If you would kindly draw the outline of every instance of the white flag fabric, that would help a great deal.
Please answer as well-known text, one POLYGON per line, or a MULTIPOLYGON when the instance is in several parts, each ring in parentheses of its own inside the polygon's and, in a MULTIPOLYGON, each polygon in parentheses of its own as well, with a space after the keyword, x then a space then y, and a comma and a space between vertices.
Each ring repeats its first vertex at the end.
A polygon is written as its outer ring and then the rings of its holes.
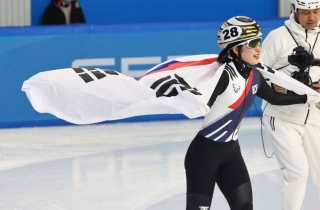
POLYGON ((288 76, 282 72, 274 70, 263 65, 260 66, 255 68, 260 71, 264 77, 264 78, 268 80, 272 83, 274 83, 285 88, 289 90, 291 90, 298 94, 305 94, 315 96, 320 96, 320 94, 311 88, 310 88, 302 83, 288 76))
POLYGON ((200 55, 167 61, 154 67, 138 80, 124 75, 115 71, 98 69, 74 68, 63 69, 41 72, 33 76, 24 82, 22 89, 26 94, 34 109, 41 113, 50 113, 63 120, 76 124, 87 124, 119 119, 140 115, 163 114, 183 114, 190 118, 196 118, 204 115, 205 111, 203 104, 207 103, 214 88, 214 85, 219 77, 213 77, 220 65, 215 62, 217 55, 200 55))
MULTIPOLYGON (((24 82, 22 87, 34 109, 41 113, 50 113, 63 120, 76 124, 88 124, 111 120, 121 119, 141 115, 164 114, 183 114, 189 118, 196 118, 204 115, 206 111, 204 107, 207 103, 223 71, 224 66, 216 62, 218 56, 214 54, 203 54, 201 55, 187 56, 166 61, 154 67, 145 73, 142 77, 137 80, 115 71, 96 68, 68 68, 41 72, 33 76, 24 82)), ((320 96, 317 92, 288 76, 261 66, 258 70, 267 78, 272 82, 299 93, 320 96)))

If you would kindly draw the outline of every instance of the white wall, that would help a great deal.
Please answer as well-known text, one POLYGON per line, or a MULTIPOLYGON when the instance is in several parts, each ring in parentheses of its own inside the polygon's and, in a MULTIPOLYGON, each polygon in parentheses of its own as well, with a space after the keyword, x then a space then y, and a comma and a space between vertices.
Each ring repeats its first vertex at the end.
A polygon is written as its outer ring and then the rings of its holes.
POLYGON ((281 17, 288 17, 290 15, 291 9, 291 1, 289 0, 278 0, 278 16, 281 17))
POLYGON ((0 26, 30 26, 31 22, 31 0, 0 0, 0 26))

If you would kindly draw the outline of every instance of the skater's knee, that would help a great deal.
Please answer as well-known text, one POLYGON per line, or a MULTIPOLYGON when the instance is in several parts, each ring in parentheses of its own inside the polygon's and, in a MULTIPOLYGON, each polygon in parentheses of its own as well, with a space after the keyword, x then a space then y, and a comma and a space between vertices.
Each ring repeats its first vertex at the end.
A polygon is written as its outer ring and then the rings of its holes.
POLYGON ((244 204, 241 209, 242 210, 253 210, 253 206, 252 202, 250 202, 245 204, 244 204))
POLYGON ((225 196, 231 209, 232 210, 251 210, 253 209, 252 198, 252 193, 251 184, 252 183, 249 182, 245 183, 236 188, 231 194, 225 196))
POLYGON ((205 210, 209 210, 210 208, 211 203, 212 199, 212 196, 196 194, 187 194, 187 210, 200 210, 198 209, 205 210))

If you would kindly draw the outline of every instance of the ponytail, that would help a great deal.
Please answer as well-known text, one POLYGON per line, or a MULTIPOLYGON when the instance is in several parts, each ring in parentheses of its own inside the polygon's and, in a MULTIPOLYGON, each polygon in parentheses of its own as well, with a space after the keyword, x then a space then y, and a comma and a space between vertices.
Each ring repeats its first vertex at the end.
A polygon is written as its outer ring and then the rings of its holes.
POLYGON ((226 48, 224 49, 220 52, 218 56, 217 61, 222 64, 227 63, 231 61, 231 58, 229 58, 229 52, 228 54, 229 49, 226 48))
POLYGON ((242 49, 242 45, 239 45, 238 48, 239 53, 239 57, 235 54, 231 48, 237 44, 238 43, 234 43, 233 45, 229 47, 224 49, 220 52, 218 56, 217 61, 222 64, 231 62, 233 59, 238 60, 240 58, 241 60, 241 55, 240 53, 242 49))

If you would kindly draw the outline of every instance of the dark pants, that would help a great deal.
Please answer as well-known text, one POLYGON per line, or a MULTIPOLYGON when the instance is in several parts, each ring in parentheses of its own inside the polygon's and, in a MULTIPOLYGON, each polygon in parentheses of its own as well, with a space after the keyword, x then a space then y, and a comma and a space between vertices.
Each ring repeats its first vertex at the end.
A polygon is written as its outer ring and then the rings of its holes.
POLYGON ((238 141, 222 142, 216 142, 199 135, 197 135, 193 140, 190 145, 185 158, 185 164, 187 183, 187 210, 197 210, 201 209, 208 210, 211 204, 215 183, 217 183, 221 191, 228 201, 231 210, 249 210, 253 209, 252 204, 252 192, 250 180, 248 172, 240 151, 240 147, 238 141))

